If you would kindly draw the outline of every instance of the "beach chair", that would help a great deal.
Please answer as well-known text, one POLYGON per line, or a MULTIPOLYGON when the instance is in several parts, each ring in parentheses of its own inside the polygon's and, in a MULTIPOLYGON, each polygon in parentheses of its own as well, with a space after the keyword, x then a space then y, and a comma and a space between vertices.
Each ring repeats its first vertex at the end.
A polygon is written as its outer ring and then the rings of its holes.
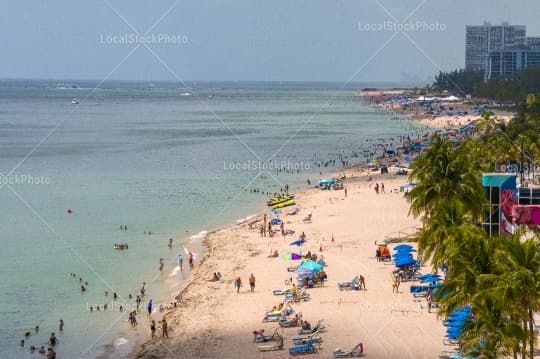
POLYGON ((316 332, 308 336, 302 337, 296 337, 292 339, 294 345, 300 345, 305 344, 311 339, 313 339, 315 343, 321 343, 323 340, 319 331, 316 332))
POLYGON ((333 357, 336 358, 357 357, 359 357, 363 356, 364 352, 363 343, 358 343, 354 348, 349 351, 345 351, 339 348, 335 349, 333 353, 333 357))
POLYGON ((298 315, 293 318, 287 318, 279 321, 279 324, 281 328, 296 327, 301 326, 302 322, 301 318, 301 314, 299 315, 298 315))
POLYGON ((316 348, 314 346, 315 340, 311 339, 304 344, 290 348, 289 349, 289 355, 294 356, 299 355, 303 355, 312 353, 316 352, 316 348))
POLYGON ((324 332, 326 328, 325 327, 323 324, 323 320, 319 320, 316 324, 316 325, 309 329, 303 329, 298 330, 298 334, 301 335, 305 335, 312 334, 316 332, 322 333, 323 332, 324 332))
POLYGON ((282 336, 281 335, 278 339, 271 344, 267 345, 261 345, 257 346, 257 349, 262 352, 268 351, 272 351, 283 350, 284 348, 284 341, 282 336))
POLYGON ((272 334, 273 335, 264 335, 264 330, 254 331, 254 342, 258 343, 278 340, 282 335, 283 330, 279 327, 276 327, 276 328, 272 334))
POLYGON ((338 283, 338 287, 341 291, 346 290, 358 290, 360 289, 359 284, 360 282, 358 276, 356 276, 349 282, 344 282, 338 283))

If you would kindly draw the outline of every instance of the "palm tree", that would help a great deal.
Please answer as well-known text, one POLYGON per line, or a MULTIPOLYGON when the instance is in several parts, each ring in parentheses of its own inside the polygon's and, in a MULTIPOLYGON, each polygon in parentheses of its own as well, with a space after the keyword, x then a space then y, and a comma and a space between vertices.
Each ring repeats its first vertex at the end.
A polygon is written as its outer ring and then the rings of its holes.
POLYGON ((497 258, 499 265, 500 280, 497 281, 493 289, 496 295, 500 296, 506 300, 514 303, 513 308, 516 314, 521 320, 523 324, 523 331, 527 333, 527 338, 523 339, 522 350, 525 351, 528 343, 529 355, 531 359, 534 355, 534 349, 536 337, 533 314, 536 311, 540 310, 540 245, 537 237, 523 239, 526 231, 521 231, 511 236, 502 240, 503 246, 497 251, 497 258))
POLYGON ((432 216, 442 202, 450 200, 456 200, 462 203, 466 212, 471 214, 473 218, 479 218, 484 200, 483 189, 481 183, 481 169, 480 162, 473 155, 470 144, 467 140, 462 144, 456 144, 445 137, 434 136, 429 149, 425 151, 413 162, 410 180, 417 180, 419 184, 410 192, 408 197, 411 203, 410 212, 415 216, 424 215, 426 219, 432 216))

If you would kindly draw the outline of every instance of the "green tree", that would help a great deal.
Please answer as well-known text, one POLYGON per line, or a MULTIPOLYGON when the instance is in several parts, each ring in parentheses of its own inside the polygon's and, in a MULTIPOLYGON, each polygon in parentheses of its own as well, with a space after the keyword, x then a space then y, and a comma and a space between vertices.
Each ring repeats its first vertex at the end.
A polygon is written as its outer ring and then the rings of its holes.
POLYGON ((411 203, 410 212, 415 216, 424 215, 426 219, 432 216, 442 202, 455 199, 463 204, 464 214, 470 214, 474 218, 479 218, 484 200, 483 189, 481 185, 481 168, 478 161, 471 152, 471 145, 466 142, 459 144, 451 141, 446 137, 434 136, 430 148, 426 150, 412 162, 410 179, 418 182, 415 188, 409 193, 408 198, 411 203))

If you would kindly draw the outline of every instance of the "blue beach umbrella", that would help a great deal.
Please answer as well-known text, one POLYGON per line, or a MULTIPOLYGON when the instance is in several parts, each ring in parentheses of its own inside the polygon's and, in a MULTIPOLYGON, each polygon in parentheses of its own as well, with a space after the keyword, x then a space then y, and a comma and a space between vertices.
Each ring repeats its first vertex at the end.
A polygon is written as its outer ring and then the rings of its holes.
POLYGON ((276 215, 281 213, 281 210, 279 209, 274 209, 270 211, 271 214, 275 214, 276 215))
POLYGON ((418 262, 412 258, 402 258, 404 259, 397 260, 395 263, 396 267, 401 267, 415 264, 418 262))
POLYGON ((294 245, 299 246, 304 245, 302 244, 306 242, 306 240, 302 238, 300 239, 299 239, 291 243, 290 244, 290 245, 294 245))
POLYGON ((281 223, 282 222, 281 219, 277 218, 272 218, 270 221, 271 224, 273 225, 277 225, 281 223))
POLYGON ((400 251, 403 250, 407 250, 414 249, 413 246, 412 246, 408 244, 401 244, 399 245, 395 247, 394 246, 394 250, 400 251))
POLYGON ((306 269, 315 272, 317 272, 323 269, 325 267, 320 263, 316 262, 312 260, 306 260, 304 261, 299 264, 298 269, 306 269))

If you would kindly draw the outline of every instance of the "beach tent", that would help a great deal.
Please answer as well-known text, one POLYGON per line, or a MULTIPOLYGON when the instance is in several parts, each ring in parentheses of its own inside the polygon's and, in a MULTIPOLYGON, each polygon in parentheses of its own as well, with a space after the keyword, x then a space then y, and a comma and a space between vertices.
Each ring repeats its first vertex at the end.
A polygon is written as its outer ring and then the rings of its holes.
POLYGON ((338 180, 335 178, 331 178, 333 179, 321 179, 319 182, 319 186, 325 186, 332 185, 338 183, 338 180))
POLYGON ((449 96, 441 99, 441 101, 446 102, 455 102, 460 101, 460 98, 457 97, 452 95, 453 96, 449 96))

